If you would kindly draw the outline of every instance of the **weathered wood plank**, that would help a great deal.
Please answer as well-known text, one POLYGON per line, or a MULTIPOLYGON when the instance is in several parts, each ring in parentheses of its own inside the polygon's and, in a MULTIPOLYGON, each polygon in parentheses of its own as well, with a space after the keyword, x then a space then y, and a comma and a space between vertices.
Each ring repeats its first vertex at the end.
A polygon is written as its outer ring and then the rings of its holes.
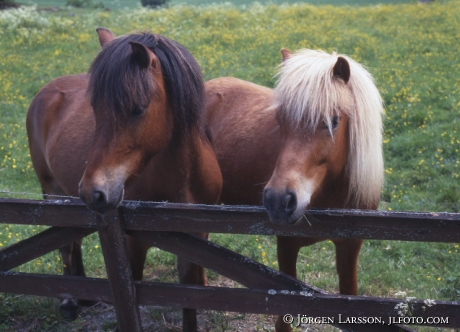
POLYGON ((11 224, 41 225, 48 226, 75 227, 92 228, 96 229, 97 225, 95 219, 91 218, 92 212, 79 200, 32 200, 10 199, 0 199, 0 223, 11 224))
POLYGON ((32 295, 48 297, 54 297, 63 299, 68 298, 77 298, 83 300, 96 301, 100 301, 109 303, 113 303, 110 287, 107 279, 82 277, 78 276, 63 276, 43 274, 33 274, 14 272, 10 271, 8 272, 0 272, 0 292, 17 294, 32 295))
POLYGON ((17 243, 0 250, 0 271, 7 271, 33 260, 61 247, 66 244, 90 234, 95 230, 79 228, 72 228, 52 227, 31 237, 23 240, 17 243))
POLYGON ((137 301, 136 293, 125 237, 124 225, 117 211, 117 209, 103 214, 95 214, 97 218, 98 230, 105 263, 116 314, 117 318, 118 330, 121 332, 139 332, 143 331, 137 301))
POLYGON ((308 221, 304 220, 295 225, 279 225, 269 222, 265 211, 262 207, 214 206, 173 206, 169 204, 158 203, 156 207, 151 204, 138 203, 136 208, 127 204, 123 208, 127 229, 140 229, 145 230, 199 232, 245 234, 300 236, 324 238, 348 238, 377 239, 436 242, 458 242, 460 238, 460 213, 405 213, 385 211, 345 210, 309 210, 308 221))
MULTIPOLYGON (((398 317, 396 305, 403 301, 399 299, 387 299, 368 297, 322 294, 303 295, 298 292, 284 292, 265 289, 237 289, 218 287, 140 282, 136 282, 136 288, 139 304, 194 308, 199 309, 281 315, 288 313, 295 316, 300 315, 305 315, 309 317, 325 317, 334 319, 334 323, 349 321, 353 317, 380 317, 387 323, 391 317, 398 317)), ((0 292, 4 292, 54 297, 72 296, 84 299, 90 300, 111 302, 110 288, 107 280, 92 278, 46 275, 34 275, 10 272, 0 272, 0 292)), ((412 301, 412 317, 419 317, 426 318, 430 317, 447 318, 448 322, 441 324, 434 324, 429 326, 434 326, 456 328, 460 328, 460 319, 457 302, 437 301, 435 305, 427 307, 422 300, 412 301)), ((362 325, 373 331, 380 325, 362 325)), ((340 328, 352 327, 344 325, 340 328)))
MULTIPOLYGON (((133 230, 173 231, 196 232, 298 236, 325 238, 352 238, 436 242, 460 242, 460 213, 411 213, 387 211, 343 210, 309 210, 308 221, 304 220, 294 226, 276 225, 269 222, 265 210, 261 207, 225 206, 211 206, 165 203, 126 202, 122 203, 126 229, 133 230)), ((79 202, 0 199, 0 223, 8 223, 73 227, 98 227, 90 217, 90 212, 79 202)))
POLYGON ((400 331, 413 331, 403 326, 389 325, 389 317, 393 315, 391 310, 396 304, 390 302, 383 304, 372 299, 358 304, 353 300, 343 296, 320 294, 314 294, 308 297, 298 292, 280 291, 276 292, 272 289, 235 289, 219 287, 212 287, 192 286, 183 292, 174 285, 169 284, 165 287, 160 287, 161 284, 149 283, 144 283, 138 286, 140 304, 163 305, 177 307, 184 303, 188 306, 199 309, 279 315, 291 314, 295 317, 300 316, 329 319, 327 323, 338 327, 344 331, 400 331), (353 317, 379 317, 388 323, 378 325, 340 324, 339 319, 344 321, 353 317), (371 305, 379 308, 370 314, 365 308, 371 305))
POLYGON ((205 240, 195 235, 177 232, 155 232, 129 231, 128 233, 138 238, 151 245, 170 252, 179 256, 183 256, 190 261, 206 268, 210 269, 243 285, 250 288, 270 288, 278 290, 286 289, 327 294, 327 292, 303 282, 288 275, 225 248, 210 241, 205 240))

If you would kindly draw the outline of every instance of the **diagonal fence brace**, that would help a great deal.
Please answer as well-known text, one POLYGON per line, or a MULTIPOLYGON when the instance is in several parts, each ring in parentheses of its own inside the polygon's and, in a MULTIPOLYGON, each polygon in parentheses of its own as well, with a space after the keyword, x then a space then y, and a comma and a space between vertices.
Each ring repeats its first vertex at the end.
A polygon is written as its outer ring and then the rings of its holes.
MULTIPOLYGON (((269 289, 282 294, 289 294, 294 291, 306 296, 310 296, 316 294, 329 295, 326 291, 304 283, 284 273, 266 266, 253 260, 206 240, 192 234, 176 232, 152 232, 128 231, 129 234, 141 239, 148 244, 184 257, 194 263, 210 269, 247 287, 253 289, 269 289)), ((378 327, 382 331, 414 331, 406 326, 389 325, 378 327)), ((347 326, 346 331, 368 331, 368 326, 355 324, 347 326)), ((339 327, 343 330, 343 325, 333 323, 332 325, 339 327)))
POLYGON ((7 247, 7 248, 0 250, 0 271, 7 271, 19 266, 44 255, 78 239, 86 236, 94 232, 94 229, 84 228, 79 228, 75 227, 71 228, 57 227, 55 226, 43 231, 38 234, 7 247))

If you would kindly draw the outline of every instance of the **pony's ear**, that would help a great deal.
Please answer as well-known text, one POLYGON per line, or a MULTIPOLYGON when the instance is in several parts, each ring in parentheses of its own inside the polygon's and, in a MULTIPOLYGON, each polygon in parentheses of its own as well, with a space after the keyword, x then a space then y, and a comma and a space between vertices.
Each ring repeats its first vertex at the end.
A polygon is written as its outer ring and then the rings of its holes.
POLYGON ((333 68, 333 75, 336 77, 341 78, 347 84, 350 78, 350 67, 348 61, 344 58, 342 57, 338 57, 337 61, 333 68))
POLYGON ((282 47, 281 51, 283 59, 283 62, 290 58, 292 56, 292 52, 290 50, 283 48, 282 47))
POLYGON ((131 41, 132 42, 129 42, 131 46, 133 54, 132 55, 134 60, 138 63, 141 68, 145 69, 151 66, 156 69, 158 63, 158 59, 154 53, 145 46, 143 44, 131 41))
POLYGON ((103 28, 97 28, 96 30, 98 34, 101 47, 103 47, 108 43, 111 41, 116 38, 116 35, 111 32, 110 30, 103 28))

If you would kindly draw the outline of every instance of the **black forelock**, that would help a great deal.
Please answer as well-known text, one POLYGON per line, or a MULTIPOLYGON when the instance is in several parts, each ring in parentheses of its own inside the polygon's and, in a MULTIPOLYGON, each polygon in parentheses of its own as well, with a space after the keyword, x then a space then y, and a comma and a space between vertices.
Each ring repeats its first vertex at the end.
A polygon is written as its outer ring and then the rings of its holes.
POLYGON ((149 69, 143 69, 133 61, 131 46, 129 42, 133 41, 141 44, 148 48, 158 57, 165 82, 165 87, 170 109, 173 111, 175 135, 187 135, 195 127, 199 133, 204 133, 204 84, 201 69, 191 53, 182 45, 163 36, 146 32, 146 33, 133 34, 119 37, 108 43, 101 51, 92 64, 89 71, 90 75, 88 90, 93 108, 105 103, 117 119, 126 118, 136 106, 148 106, 155 93, 155 83, 149 69))

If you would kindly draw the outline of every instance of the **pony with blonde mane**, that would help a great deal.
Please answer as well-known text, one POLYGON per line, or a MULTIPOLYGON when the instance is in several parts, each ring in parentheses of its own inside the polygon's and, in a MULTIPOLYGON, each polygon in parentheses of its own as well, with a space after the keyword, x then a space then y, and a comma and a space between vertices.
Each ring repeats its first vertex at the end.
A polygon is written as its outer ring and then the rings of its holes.
MULTIPOLYGON (((233 78, 218 78, 206 83, 207 116, 224 182, 221 199, 226 204, 265 205, 272 222, 282 224, 308 222, 303 220, 308 208, 377 209, 384 178, 382 148, 382 100, 371 75, 363 66, 346 56, 311 50, 301 50, 295 53, 282 49, 283 62, 279 67, 275 91, 252 83, 233 78)), ((362 239, 332 239, 336 247, 336 264, 339 277, 339 289, 342 294, 357 294, 357 268, 362 239)), ((296 262, 300 248, 324 240, 319 238, 287 237, 277 236, 279 270, 296 277, 296 262)), ((279 318, 276 324, 276 331, 290 331, 291 327, 279 318)))

